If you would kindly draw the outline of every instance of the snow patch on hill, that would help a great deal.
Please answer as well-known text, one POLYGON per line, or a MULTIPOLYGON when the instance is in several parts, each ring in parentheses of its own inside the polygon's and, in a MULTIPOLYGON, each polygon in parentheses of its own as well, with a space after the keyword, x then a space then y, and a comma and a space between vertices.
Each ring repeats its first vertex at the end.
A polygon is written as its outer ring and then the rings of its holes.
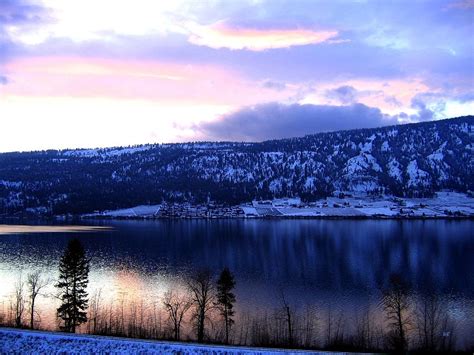
POLYGON ((110 157, 119 156, 127 154, 134 154, 134 153, 146 151, 152 148, 152 145, 142 145, 144 146, 132 147, 118 148, 96 149, 67 150, 62 152, 63 156, 84 157, 110 157))
POLYGON ((418 167, 418 163, 416 160, 412 160, 408 165, 406 171, 409 177, 408 184, 409 187, 425 186, 429 186, 430 182, 429 175, 426 171, 423 170, 418 167))

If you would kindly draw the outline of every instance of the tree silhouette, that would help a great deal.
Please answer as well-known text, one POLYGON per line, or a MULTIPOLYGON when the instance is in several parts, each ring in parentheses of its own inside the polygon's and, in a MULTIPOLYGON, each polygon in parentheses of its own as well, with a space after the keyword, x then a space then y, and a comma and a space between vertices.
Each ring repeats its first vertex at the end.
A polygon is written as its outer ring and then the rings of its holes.
POLYGON ((25 310, 25 296, 24 284, 21 276, 15 284, 14 296, 13 301, 12 307, 14 311, 14 327, 23 327, 23 318, 25 310))
POLYGON ((235 281, 233 275, 226 266, 221 273, 219 278, 217 282, 217 296, 216 306, 218 310, 224 321, 225 329, 225 340, 227 345, 229 342, 229 333, 232 326, 234 322, 233 318, 232 318, 235 312, 233 308, 236 298, 232 291, 235 286, 235 281))
POLYGON ((397 352, 402 352, 406 351, 408 343, 407 334, 408 327, 411 325, 411 320, 408 313, 410 304, 407 285, 404 283, 399 275, 391 275, 389 288, 383 291, 382 303, 390 329, 390 339, 394 347, 397 352))
POLYGON ((184 317, 187 312, 192 305, 191 301, 185 296, 179 294, 172 291, 165 292, 163 299, 163 304, 168 314, 173 330, 174 336, 174 340, 180 341, 180 334, 181 326, 184 317))
POLYGON ((209 312, 213 307, 215 297, 212 282, 212 275, 208 270, 199 272, 188 281, 188 288, 192 296, 192 301, 194 309, 193 318, 195 321, 198 342, 203 342, 205 334, 205 323, 209 312))
POLYGON ((294 342, 293 329, 294 327, 293 322, 294 322, 293 318, 293 313, 289 303, 286 298, 284 293, 282 289, 281 292, 281 298, 283 307, 284 319, 285 322, 287 327, 288 335, 288 345, 293 348, 294 342))
POLYGON ((76 327, 87 321, 87 315, 86 310, 88 306, 88 295, 86 290, 88 282, 89 266, 89 261, 86 257, 84 249, 79 240, 73 238, 69 243, 61 260, 59 268, 60 273, 59 280, 56 286, 60 291, 60 298, 62 302, 61 306, 57 310, 57 316, 65 322, 60 328, 65 331, 75 333, 76 327))
POLYGON ((31 273, 27 277, 27 283, 29 300, 30 316, 30 328, 32 329, 34 328, 35 314, 35 304, 37 296, 39 295, 42 289, 48 285, 49 281, 41 277, 41 272, 38 270, 31 273))

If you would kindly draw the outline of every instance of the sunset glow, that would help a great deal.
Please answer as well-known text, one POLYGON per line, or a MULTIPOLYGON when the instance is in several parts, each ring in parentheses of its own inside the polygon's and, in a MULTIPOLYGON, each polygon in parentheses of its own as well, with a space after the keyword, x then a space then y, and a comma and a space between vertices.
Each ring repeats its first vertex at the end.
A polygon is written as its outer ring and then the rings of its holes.
MULTIPOLYGON (((210 122, 225 125, 229 117, 249 108, 267 104, 300 105, 306 104, 339 107, 359 104, 378 109, 384 117, 380 125, 444 118, 472 113, 474 75, 473 70, 472 11, 469 1, 457 1, 413 4, 404 8, 403 16, 396 17, 389 15, 400 10, 388 5, 381 12, 373 2, 347 4, 343 11, 328 2, 291 4, 245 1, 221 3, 134 1, 26 1, 0 3, 0 117, 3 128, 0 133, 0 151, 29 150, 53 148, 92 147, 209 139, 228 140, 232 135, 208 135, 202 125, 210 122)), ((264 132, 273 122, 269 116, 259 129, 264 132)), ((348 116, 346 121, 355 123, 362 118, 348 116)), ((262 139, 249 133, 245 135, 249 140, 262 139)), ((297 132, 284 132, 291 137, 297 132)), ((295 116, 295 128, 300 119, 295 116)), ((256 115, 265 114, 254 109, 256 115)))
POLYGON ((194 44, 206 46, 216 49, 225 48, 236 50, 246 49, 256 51, 279 48, 288 48, 293 46, 297 46, 315 44, 326 42, 338 35, 337 31, 318 31, 302 30, 298 29, 294 30, 285 30, 281 29, 273 30, 239 29, 227 28, 224 24, 218 23, 207 27, 203 26, 196 26, 189 40, 194 44))

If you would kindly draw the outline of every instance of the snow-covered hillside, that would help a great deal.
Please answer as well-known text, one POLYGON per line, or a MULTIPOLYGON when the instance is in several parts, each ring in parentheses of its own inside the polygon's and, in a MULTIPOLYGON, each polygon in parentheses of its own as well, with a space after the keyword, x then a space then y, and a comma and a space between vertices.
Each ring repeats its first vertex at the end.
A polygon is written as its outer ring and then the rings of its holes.
POLYGON ((0 154, 0 214, 25 213, 41 214, 48 213, 84 213, 125 208, 141 205, 158 205, 164 201, 197 202, 215 201, 226 204, 236 204, 253 200, 298 196, 306 201, 328 196, 338 191, 416 197, 430 196, 436 191, 447 189, 465 193, 474 189, 474 115, 453 119, 387 127, 316 134, 298 138, 276 140, 259 143, 212 143, 160 144, 118 148, 0 154))

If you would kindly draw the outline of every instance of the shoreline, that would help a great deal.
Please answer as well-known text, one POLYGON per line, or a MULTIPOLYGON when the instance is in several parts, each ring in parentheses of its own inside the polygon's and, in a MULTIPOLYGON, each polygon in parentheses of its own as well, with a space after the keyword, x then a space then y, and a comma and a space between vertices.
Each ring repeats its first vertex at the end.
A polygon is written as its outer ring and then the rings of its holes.
POLYGON ((92 217, 76 216, 70 216, 65 218, 61 216, 37 217, 0 216, 0 225, 2 222, 15 221, 61 221, 68 222, 91 221, 167 221, 184 221, 197 220, 201 221, 226 220, 299 220, 396 220, 401 221, 410 220, 451 220, 455 221, 466 220, 474 220, 474 216, 387 216, 344 216, 270 216, 248 217, 153 217, 155 218, 135 216, 125 217, 97 216, 92 217))
POLYGON ((81 216, 72 218, 73 220, 77 219, 82 220, 127 220, 144 221, 167 220, 474 220, 474 216, 352 216, 343 215, 339 216, 268 216, 246 217, 165 217, 153 217, 155 218, 148 217, 132 216, 128 217, 92 216, 85 217, 81 216))
POLYGON ((314 201, 303 201, 298 197, 288 197, 269 200, 253 201, 241 204, 231 205, 209 201, 205 203, 179 202, 163 202, 159 204, 145 204, 127 207, 122 206, 109 210, 96 210, 88 212, 74 213, 51 211, 44 213, 33 209, 7 213, 0 215, 0 220, 46 220, 69 221, 94 220, 193 220, 241 219, 282 220, 294 219, 335 220, 362 220, 366 219, 381 220, 432 220, 436 219, 453 220, 467 220, 474 219, 474 196, 451 191, 439 191, 431 198, 414 198, 390 196, 355 196, 342 194, 314 201))

